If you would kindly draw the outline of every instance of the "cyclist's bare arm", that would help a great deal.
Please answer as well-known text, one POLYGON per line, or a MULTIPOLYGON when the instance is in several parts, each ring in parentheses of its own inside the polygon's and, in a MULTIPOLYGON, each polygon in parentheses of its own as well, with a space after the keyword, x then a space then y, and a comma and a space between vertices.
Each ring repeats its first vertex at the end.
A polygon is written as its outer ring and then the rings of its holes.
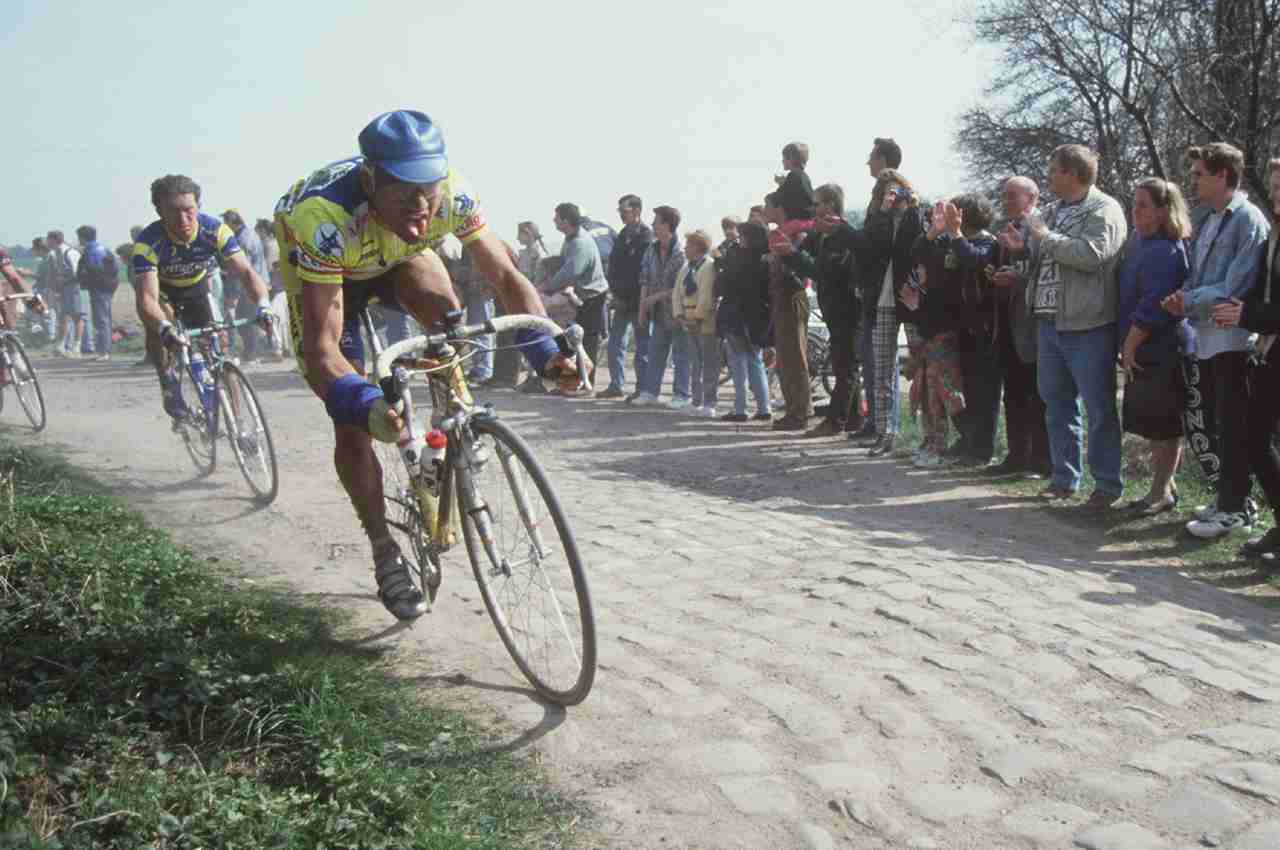
POLYGON ((546 316, 541 300, 532 284, 516 267, 506 246, 499 237, 487 229, 479 238, 467 244, 465 250, 470 251, 474 267, 483 278, 492 283, 507 314, 528 314, 546 316))
POLYGON ((135 281, 135 303, 138 316, 143 323, 148 332, 154 335, 159 333, 160 324, 168 319, 159 300, 159 283, 157 271, 151 270, 139 273, 135 281))
POLYGON ((250 265, 245 254, 241 252, 224 259, 227 273, 239 276, 251 300, 255 303, 260 303, 268 297, 268 288, 266 283, 250 265))
MULTIPOLYGON (((340 344, 343 322, 342 286, 302 282, 301 297, 303 329, 303 348, 306 371, 305 378, 315 394, 322 400, 327 400, 331 385, 343 376, 358 374, 353 366, 340 351, 340 344)), ((393 409, 383 411, 393 431, 398 432, 404 425, 393 409)))
POLYGON ((14 265, 10 265, 0 266, 0 273, 11 289, 12 294, 30 294, 31 291, 14 265))
POLYGON ((301 288, 302 323, 303 327, 303 348, 306 371, 306 379, 317 396, 325 400, 330 385, 344 375, 356 374, 356 370, 340 351, 340 340, 344 316, 342 286, 338 285, 303 282, 301 288))

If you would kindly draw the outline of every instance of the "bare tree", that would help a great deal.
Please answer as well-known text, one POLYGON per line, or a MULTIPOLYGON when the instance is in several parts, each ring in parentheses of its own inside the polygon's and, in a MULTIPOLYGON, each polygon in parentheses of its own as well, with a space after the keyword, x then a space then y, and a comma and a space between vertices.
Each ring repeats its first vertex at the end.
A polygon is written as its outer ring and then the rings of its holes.
POLYGON ((992 166, 1012 165, 1017 159, 1008 148, 1019 140, 1031 143, 1039 156, 1050 141, 1063 140, 1088 144, 1100 153, 1100 186, 1123 199, 1135 179, 1147 174, 1176 178, 1181 172, 1181 151, 1190 143, 1225 140, 1245 150, 1248 185, 1262 192, 1265 166, 1280 116, 1276 30, 1280 22, 1280 0, 979 0, 970 24, 975 39, 998 46, 1002 57, 986 96, 988 103, 963 114, 955 139, 963 157, 978 177, 988 178, 992 166))

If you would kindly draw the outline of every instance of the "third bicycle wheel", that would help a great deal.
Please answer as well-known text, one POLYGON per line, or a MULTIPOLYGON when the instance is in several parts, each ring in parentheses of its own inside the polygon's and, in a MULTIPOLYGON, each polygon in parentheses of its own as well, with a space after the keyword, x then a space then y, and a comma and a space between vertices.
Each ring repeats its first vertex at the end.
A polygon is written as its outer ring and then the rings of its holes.
POLYGON ((42 392, 35 371, 30 362, 20 341, 14 336, 6 336, 4 341, 12 368, 11 381, 20 403, 34 430, 39 433, 46 425, 46 410, 42 392))
POLYGON ((226 436, 241 472, 260 503, 267 504, 273 501, 278 494, 279 484, 277 463, 271 433, 255 392, 242 371, 232 363, 224 363, 217 389, 226 436))
POLYGON ((596 641, 592 605, 585 572, 571 528, 543 468, 524 441, 506 425, 493 417, 476 417, 470 421, 479 468, 457 470, 458 503, 466 547, 487 608, 511 657, 537 691, 550 701, 564 705, 580 704, 592 687, 596 666, 596 641), (484 507, 481 516, 468 515, 465 493, 468 474, 484 507), (492 545, 487 547, 481 527, 487 518, 492 545))

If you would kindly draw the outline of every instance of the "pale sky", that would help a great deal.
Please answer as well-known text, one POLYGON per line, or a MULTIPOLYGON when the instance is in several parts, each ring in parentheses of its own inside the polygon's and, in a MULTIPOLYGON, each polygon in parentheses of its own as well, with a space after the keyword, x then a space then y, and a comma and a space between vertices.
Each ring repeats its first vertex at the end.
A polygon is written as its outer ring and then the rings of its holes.
POLYGON ((148 184, 165 173, 186 173, 203 186, 206 212, 236 206, 250 219, 265 217, 292 182, 329 162, 357 153, 356 134, 374 114, 400 107, 424 110, 443 126, 452 165, 467 178, 500 236, 514 242, 515 222, 532 218, 549 237, 555 203, 574 201, 588 214, 617 226, 616 198, 626 192, 641 194, 647 211, 665 203, 681 209, 687 230, 700 225, 716 235, 722 214, 742 215, 771 188, 782 145, 795 139, 811 145, 811 180, 842 183, 853 207, 864 206, 872 185, 864 162, 874 136, 894 136, 906 151, 902 170, 928 196, 964 189, 963 175, 949 145, 956 115, 977 97, 990 59, 969 47, 948 0, 765 2, 758 0, 617 3, 523 2, 356 2, 83 2, 8 0, 0 45, 11 109, 0 137, 7 175, 0 207, 0 244, 24 243, 49 229, 94 224, 109 245, 127 240, 129 226, 153 221, 148 184))

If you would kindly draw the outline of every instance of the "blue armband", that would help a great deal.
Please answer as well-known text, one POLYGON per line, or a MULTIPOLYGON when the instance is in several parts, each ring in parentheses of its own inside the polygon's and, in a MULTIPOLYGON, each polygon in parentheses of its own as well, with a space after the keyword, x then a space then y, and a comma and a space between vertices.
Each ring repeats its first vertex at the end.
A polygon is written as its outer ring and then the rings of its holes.
POLYGON ((348 374, 340 377, 330 385, 325 401, 326 410, 336 425, 353 425, 367 430, 370 410, 377 400, 384 398, 381 389, 365 380, 357 374, 348 374))
POLYGON ((538 375, 542 375, 548 362, 559 353, 559 348, 553 338, 543 332, 526 329, 517 330, 515 336, 516 342, 523 352, 525 357, 533 371, 538 375))

